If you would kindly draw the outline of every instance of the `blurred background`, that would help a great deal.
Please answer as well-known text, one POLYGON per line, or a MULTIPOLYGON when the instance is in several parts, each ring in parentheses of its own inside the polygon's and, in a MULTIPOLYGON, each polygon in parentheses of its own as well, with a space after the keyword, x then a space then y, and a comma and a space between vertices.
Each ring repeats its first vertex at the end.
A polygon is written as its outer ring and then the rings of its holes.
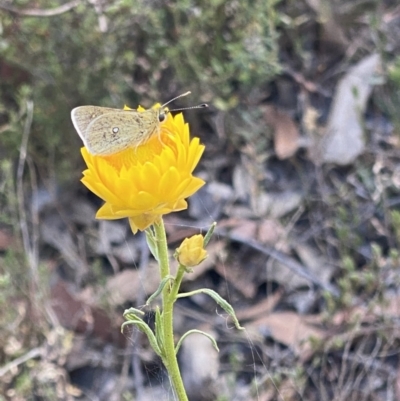
MULTIPOLYGON (((177 335, 195 328, 214 334, 221 350, 218 355, 205 337, 188 336, 179 356, 190 401, 307 400, 400 400, 399 346, 400 342, 400 251, 400 7, 396 0, 161 0, 35 0, 0 0, 0 400, 174 400, 165 371, 145 339, 135 328, 120 334, 123 310, 132 306, 142 308, 147 297, 158 287, 157 268, 148 252, 143 234, 133 236, 126 221, 96 221, 94 217, 101 202, 80 183, 84 165, 79 151, 82 144, 70 120, 70 110, 81 105, 149 107, 190 90, 192 95, 175 101, 171 108, 208 103, 210 108, 183 112, 193 134, 207 147, 196 173, 208 183, 189 200, 189 210, 165 217, 171 254, 185 237, 207 230, 213 220, 219 224, 208 250, 210 255, 183 283, 184 292, 204 287, 216 290, 233 305, 246 332, 240 334, 210 298, 199 296, 177 302, 175 322, 177 335)), ((153 322, 153 309, 144 308, 148 322, 153 322)))

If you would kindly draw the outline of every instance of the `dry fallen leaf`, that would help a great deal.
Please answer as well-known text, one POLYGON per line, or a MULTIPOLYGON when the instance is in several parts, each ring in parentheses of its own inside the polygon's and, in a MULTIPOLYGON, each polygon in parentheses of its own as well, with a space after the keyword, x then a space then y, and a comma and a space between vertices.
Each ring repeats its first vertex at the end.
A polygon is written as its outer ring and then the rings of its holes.
POLYGON ((313 326, 313 324, 319 323, 320 318, 317 316, 306 316, 291 312, 280 312, 263 316, 245 325, 246 329, 255 329, 266 332, 275 340, 290 347, 298 355, 309 352, 309 345, 306 341, 311 337, 323 339, 325 335, 324 331, 313 326))
POLYGON ((282 298, 283 291, 279 290, 265 298, 264 300, 258 302, 254 305, 236 311, 236 315, 239 321, 242 323, 249 320, 272 312, 272 311, 276 306, 282 298))
POLYGON ((300 138, 299 130, 291 117, 287 114, 273 106, 267 106, 265 112, 267 123, 273 127, 274 133, 274 146, 276 155, 280 159, 286 159, 294 155, 298 149, 300 144, 299 138, 300 138))
POLYGON ((381 64, 381 60, 379 54, 372 54, 362 60, 348 71, 339 83, 335 94, 326 129, 326 134, 322 139, 321 143, 317 144, 317 149, 315 153, 311 155, 316 161, 334 163, 341 165, 351 164, 364 150, 365 145, 362 122, 368 99, 373 87, 373 79, 379 69, 381 64))
POLYGON ((218 262, 215 266, 215 271, 218 273, 238 291, 242 294, 245 298, 250 299, 254 298, 257 292, 257 288, 260 284, 259 280, 261 275, 254 277, 254 271, 243 274, 243 266, 239 263, 222 263, 218 262))
POLYGON ((261 244, 275 245, 279 241, 281 240, 285 233, 284 227, 280 223, 278 220, 272 219, 262 219, 252 220, 244 218, 236 218, 234 219, 227 219, 219 223, 218 226, 220 228, 224 227, 229 228, 229 232, 232 237, 241 239, 245 242, 248 240, 254 240, 261 244))
POLYGON ((115 338, 123 344, 125 340, 117 328, 120 323, 114 317, 114 321, 105 311, 98 307, 90 305, 83 300, 79 294, 75 294, 71 289, 71 285, 61 279, 51 287, 50 300, 50 306, 59 323, 64 327, 70 330, 99 338, 105 341, 110 341, 115 338))
POLYGON ((134 301, 137 295, 141 284, 139 277, 139 271, 129 269, 118 273, 110 277, 107 281, 106 288, 108 296, 108 300, 111 304, 116 305, 121 305, 128 301, 134 301))
POLYGON ((262 216, 267 215, 273 218, 277 219, 282 217, 294 210, 298 208, 303 200, 303 195, 300 191, 292 190, 288 189, 281 192, 261 192, 251 200, 252 204, 253 210, 257 211, 258 215, 262 216))
POLYGON ((283 238, 285 234, 285 230, 281 223, 277 220, 273 219, 262 219, 258 227, 258 234, 257 238, 260 243, 265 244, 271 245, 275 245, 283 238))
POLYGON ((231 235, 236 236, 245 240, 245 239, 249 239, 253 240, 256 238, 257 228, 257 222, 253 220, 245 219, 236 219, 236 223, 234 227, 230 230, 231 235))
POLYGON ((125 270, 112 276, 107 280, 106 289, 108 300, 111 304, 120 305, 128 301, 136 301, 139 291, 143 291, 146 296, 156 291, 159 283, 159 274, 158 267, 155 262, 150 262, 146 268, 145 277, 141 277, 139 270, 125 270))

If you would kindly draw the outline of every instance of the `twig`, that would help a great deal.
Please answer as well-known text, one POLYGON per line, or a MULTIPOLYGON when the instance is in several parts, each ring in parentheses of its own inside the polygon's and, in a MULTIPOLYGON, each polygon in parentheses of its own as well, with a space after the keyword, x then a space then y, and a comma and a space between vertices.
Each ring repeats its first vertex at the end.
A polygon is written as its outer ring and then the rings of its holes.
MULTIPOLYGON (((27 113, 24 130, 21 143, 19 159, 17 171, 17 195, 19 216, 19 220, 24 248, 27 255, 29 265, 31 270, 32 280, 35 286, 38 282, 38 276, 37 272, 38 268, 38 254, 37 239, 38 235, 37 230, 37 221, 33 221, 33 225, 34 225, 32 238, 30 238, 25 207, 24 191, 23 184, 23 177, 27 154, 27 147, 33 119, 33 102, 29 99, 27 102, 27 113)), ((35 216, 32 217, 36 220, 35 216)))
POLYGON ((306 267, 296 261, 292 258, 277 250, 271 247, 266 245, 262 245, 255 241, 250 239, 244 239, 237 235, 233 235, 222 230, 216 230, 218 234, 226 236, 231 239, 235 241, 243 243, 255 249, 264 254, 273 258, 283 264, 287 267, 298 276, 302 277, 328 292, 337 297, 340 295, 338 290, 336 288, 329 284, 324 283, 308 271, 306 267))
POLYGON ((2 3, 0 3, 0 9, 1 9, 20 16, 44 17, 50 17, 62 14, 67 12, 81 4, 83 0, 74 0, 52 9, 19 9, 15 7, 2 3))
MULTIPOLYGON (((31 230, 31 242, 32 256, 34 265, 31 267, 35 269, 35 273, 37 273, 39 261, 39 209, 36 207, 34 202, 31 202, 30 215, 32 225, 31 230)), ((35 169, 34 164, 31 158, 27 158, 27 164, 29 168, 32 199, 37 198, 38 188, 37 181, 37 177, 35 169)), ((33 106, 32 108, 32 115, 33 113, 33 106)))
POLYGON ((29 360, 37 357, 41 355, 42 353, 42 347, 38 347, 31 350, 24 355, 21 356, 17 358, 10 362, 0 369, 0 377, 4 376, 6 373, 29 360))

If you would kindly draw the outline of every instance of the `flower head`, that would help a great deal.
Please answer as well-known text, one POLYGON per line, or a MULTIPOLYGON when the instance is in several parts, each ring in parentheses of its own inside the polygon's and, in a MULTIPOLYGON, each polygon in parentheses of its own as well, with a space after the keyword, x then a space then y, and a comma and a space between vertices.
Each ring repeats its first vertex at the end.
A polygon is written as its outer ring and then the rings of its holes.
POLYGON ((207 252, 204 248, 204 238, 200 233, 184 240, 180 246, 176 251, 176 257, 180 264, 186 267, 193 267, 201 263, 207 256, 207 252))
POLYGON ((82 148, 82 154, 88 168, 83 173, 82 183, 94 193, 106 202, 98 211, 95 218, 104 219, 113 219, 128 218, 133 232, 146 229, 163 215, 175 211, 187 209, 186 199, 204 185, 204 181, 192 175, 204 150, 204 145, 199 144, 199 138, 190 139, 189 128, 181 113, 175 116, 170 115, 160 126, 160 133, 136 148, 130 148, 118 153, 108 156, 96 156, 89 153, 86 148, 82 148))

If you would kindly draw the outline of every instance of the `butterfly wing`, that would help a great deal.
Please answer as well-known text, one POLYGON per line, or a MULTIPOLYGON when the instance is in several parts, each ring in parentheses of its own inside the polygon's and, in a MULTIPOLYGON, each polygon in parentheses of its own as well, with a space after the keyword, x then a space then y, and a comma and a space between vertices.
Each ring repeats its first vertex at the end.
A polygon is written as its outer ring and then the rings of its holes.
POLYGON ((106 113, 99 116, 89 123, 83 138, 85 145, 92 154, 97 155, 108 155, 119 152, 129 147, 136 147, 147 141, 154 133, 158 131, 159 123, 158 117, 159 113, 159 109, 152 109, 141 112, 133 110, 126 111, 113 109, 112 113, 106 113))
POLYGON ((77 132, 83 141, 85 141, 86 134, 89 124, 93 121, 99 116, 118 111, 121 111, 117 109, 95 106, 79 106, 81 107, 74 108, 71 112, 71 118, 74 126, 77 132))

